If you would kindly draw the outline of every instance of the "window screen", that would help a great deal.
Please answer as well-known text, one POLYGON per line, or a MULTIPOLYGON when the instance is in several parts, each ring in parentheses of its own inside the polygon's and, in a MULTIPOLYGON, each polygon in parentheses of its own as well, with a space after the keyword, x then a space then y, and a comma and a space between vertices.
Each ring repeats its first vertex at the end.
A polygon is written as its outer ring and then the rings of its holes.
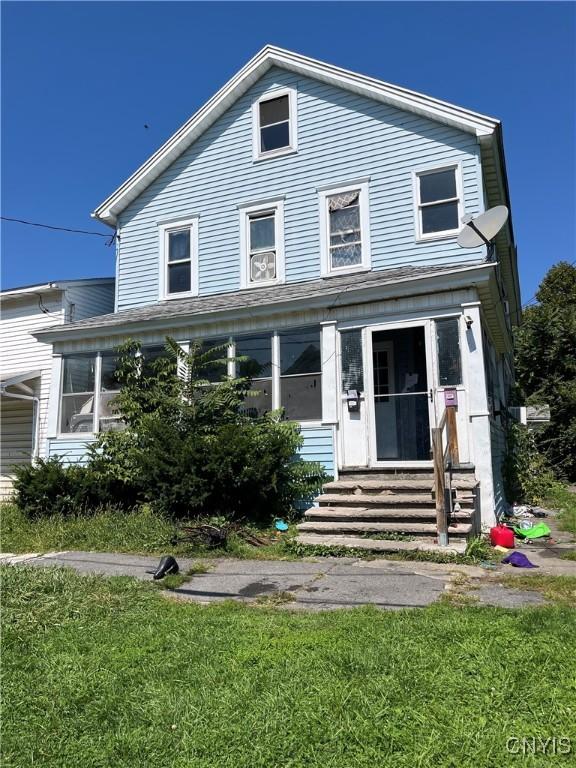
POLYGON ((351 390, 364 391, 363 368, 362 337, 361 329, 352 330, 341 332, 341 356, 342 378, 342 388, 344 392, 351 390))
POLYGON ((316 326, 280 332, 280 351, 281 365, 280 388, 281 404, 285 411, 286 418, 300 421, 322 419, 320 327, 316 326))
POLYGON ((462 384, 460 347, 459 342, 459 324, 458 317, 436 321, 437 348, 438 360, 438 374, 440 386, 453 386, 462 384))
POLYGON ((61 406, 61 422, 60 429, 62 433, 87 432, 93 432, 94 428, 95 363, 95 356, 71 355, 64 358, 62 393, 61 406))

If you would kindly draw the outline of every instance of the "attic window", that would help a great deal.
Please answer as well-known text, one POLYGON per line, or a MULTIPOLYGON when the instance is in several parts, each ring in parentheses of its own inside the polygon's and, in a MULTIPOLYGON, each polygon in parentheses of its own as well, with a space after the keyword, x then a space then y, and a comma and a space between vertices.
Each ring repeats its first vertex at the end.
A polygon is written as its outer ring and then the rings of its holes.
POLYGON ((254 159, 260 159, 265 157, 281 155, 296 150, 296 103, 295 92, 291 89, 284 89, 262 97, 254 106, 254 159))

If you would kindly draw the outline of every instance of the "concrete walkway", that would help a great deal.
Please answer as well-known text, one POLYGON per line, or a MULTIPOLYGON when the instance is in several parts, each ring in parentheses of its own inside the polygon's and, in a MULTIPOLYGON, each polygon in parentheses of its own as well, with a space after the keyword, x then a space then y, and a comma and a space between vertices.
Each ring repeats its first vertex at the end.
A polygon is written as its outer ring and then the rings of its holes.
MULTIPOLYGON (((324 610, 355 607, 369 604, 384 609, 393 610, 426 606, 436 601, 444 594, 456 594, 464 582, 476 584, 475 602, 513 608, 545 603, 544 599, 534 592, 509 589, 495 583, 495 573, 471 566, 392 561, 380 559, 370 561, 351 558, 319 558, 296 561, 277 561, 225 559, 203 560, 209 571, 191 576, 179 588, 166 593, 178 599, 204 604, 228 600, 300 610, 324 610)), ((125 575, 148 581, 159 562, 159 557, 120 554, 70 551, 43 554, 13 555, 0 555, 0 562, 37 567, 69 567, 80 573, 90 573, 111 576, 125 575)), ((178 557, 181 573, 185 574, 197 561, 178 557)))

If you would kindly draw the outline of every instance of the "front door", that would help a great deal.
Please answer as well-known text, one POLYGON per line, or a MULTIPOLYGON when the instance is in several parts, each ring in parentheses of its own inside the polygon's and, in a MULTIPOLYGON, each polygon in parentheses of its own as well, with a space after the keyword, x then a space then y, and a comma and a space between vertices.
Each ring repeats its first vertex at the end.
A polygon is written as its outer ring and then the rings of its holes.
POLYGON ((370 461, 372 465, 398 464, 430 461, 430 407, 428 363, 426 344, 425 325, 388 330, 371 329, 372 360, 371 383, 372 418, 370 461))

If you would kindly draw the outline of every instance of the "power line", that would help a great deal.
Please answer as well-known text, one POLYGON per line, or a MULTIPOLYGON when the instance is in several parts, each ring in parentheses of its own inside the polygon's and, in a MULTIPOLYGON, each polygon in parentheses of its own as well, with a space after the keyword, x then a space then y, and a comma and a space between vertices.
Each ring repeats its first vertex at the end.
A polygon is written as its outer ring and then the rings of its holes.
POLYGON ((71 233, 90 235, 103 237, 108 239, 110 241, 106 244, 110 246, 117 236, 115 232, 112 236, 107 233, 70 228, 51 225, 10 217, 0 216, 0 219, 4 220, 36 227, 59 231, 63 231, 71 233))

